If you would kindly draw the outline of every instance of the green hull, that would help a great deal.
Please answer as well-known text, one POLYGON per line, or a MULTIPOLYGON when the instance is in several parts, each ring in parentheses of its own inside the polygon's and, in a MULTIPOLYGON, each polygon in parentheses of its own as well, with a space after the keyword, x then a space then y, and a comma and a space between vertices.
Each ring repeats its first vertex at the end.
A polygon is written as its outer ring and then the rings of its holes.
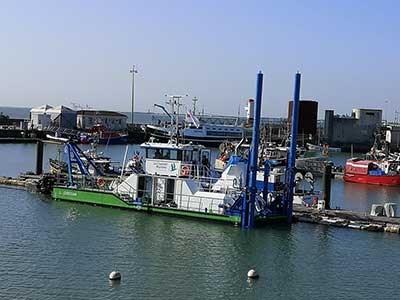
POLYGON ((163 208, 149 205, 129 204, 119 198, 118 196, 111 192, 91 190, 81 190, 64 187, 55 186, 52 193, 52 197, 57 200, 61 200, 84 203, 95 205, 128 209, 139 211, 159 213, 186 217, 206 219, 216 221, 220 221, 232 223, 240 223, 242 217, 238 216, 229 216, 210 213, 193 212, 170 208, 163 208))

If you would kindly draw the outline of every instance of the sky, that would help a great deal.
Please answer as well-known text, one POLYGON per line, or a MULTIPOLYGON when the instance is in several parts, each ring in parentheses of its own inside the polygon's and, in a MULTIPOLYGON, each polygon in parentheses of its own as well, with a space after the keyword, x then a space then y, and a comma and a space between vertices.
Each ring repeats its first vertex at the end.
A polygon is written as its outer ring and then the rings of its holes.
POLYGON ((326 109, 333 109, 340 114, 350 114, 352 108, 383 108, 387 118, 394 119, 396 110, 400 112, 400 87, 398 83, 400 66, 400 1, 313 0, 247 1, 226 0, 178 1, 118 1, 73 1, 37 1, 0 0, 0 106, 38 106, 44 104, 72 106, 71 102, 99 109, 131 111, 131 67, 134 63, 138 70, 135 79, 135 111, 154 111, 153 103, 163 104, 166 100, 165 94, 189 94, 183 101, 189 106, 194 95, 199 99, 198 107, 208 113, 229 115, 244 114, 246 99, 256 97, 256 74, 261 70, 264 74, 262 115, 272 117, 286 117, 287 103, 293 96, 294 75, 299 70, 302 74, 301 98, 318 100, 321 117, 326 109))

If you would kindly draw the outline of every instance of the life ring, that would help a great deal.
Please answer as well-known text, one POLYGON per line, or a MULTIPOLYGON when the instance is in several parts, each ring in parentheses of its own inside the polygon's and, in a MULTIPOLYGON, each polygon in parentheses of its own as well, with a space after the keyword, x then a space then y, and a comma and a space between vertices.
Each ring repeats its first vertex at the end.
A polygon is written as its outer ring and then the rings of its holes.
POLYGON ((97 185, 102 188, 103 187, 105 187, 106 183, 106 182, 103 178, 99 177, 97 180, 97 185))
POLYGON ((189 176, 190 172, 190 166, 186 165, 182 165, 181 170, 181 175, 184 176, 189 176))

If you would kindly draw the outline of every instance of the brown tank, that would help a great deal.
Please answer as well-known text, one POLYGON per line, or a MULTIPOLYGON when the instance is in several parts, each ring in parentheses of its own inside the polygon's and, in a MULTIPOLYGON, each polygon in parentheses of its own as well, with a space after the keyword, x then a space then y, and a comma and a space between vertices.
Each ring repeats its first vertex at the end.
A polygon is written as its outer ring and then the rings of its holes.
MULTIPOLYGON (((311 100, 301 100, 299 103, 299 115, 298 134, 310 135, 315 136, 317 133, 318 106, 318 102, 311 100)), ((288 129, 290 132, 292 119, 293 101, 289 101, 288 112, 288 129)))

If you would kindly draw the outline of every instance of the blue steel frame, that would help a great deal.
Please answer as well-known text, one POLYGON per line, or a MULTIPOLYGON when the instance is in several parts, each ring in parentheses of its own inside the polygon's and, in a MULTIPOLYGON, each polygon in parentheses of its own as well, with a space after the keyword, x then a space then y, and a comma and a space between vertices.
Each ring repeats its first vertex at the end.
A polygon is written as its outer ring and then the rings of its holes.
POLYGON ((82 157, 84 157, 87 161, 94 169, 95 170, 97 175, 105 176, 104 175, 104 174, 93 162, 91 158, 87 157, 81 149, 75 144, 69 141, 66 145, 67 160, 68 170, 68 181, 69 185, 74 185, 74 182, 72 174, 72 166, 75 162, 77 164, 80 170, 81 174, 91 176, 91 175, 88 169, 83 162, 81 158, 82 157))
POLYGON ((295 79, 294 98, 293 102, 292 117, 291 135, 290 144, 290 149, 285 179, 286 187, 286 196, 284 200, 287 207, 287 211, 288 223, 292 223, 293 200, 295 183, 294 181, 295 173, 296 148, 297 142, 298 120, 299 106, 300 96, 301 74, 296 72, 295 79))
MULTIPOLYGON (((262 91, 263 87, 263 75, 261 71, 257 74, 257 88, 256 93, 255 112, 255 116, 253 126, 252 141, 250 157, 249 170, 249 192, 250 190, 249 197, 247 220, 242 218, 242 229, 246 228, 246 220, 247 222, 247 228, 252 230, 254 223, 254 218, 255 200, 257 192, 257 188, 256 184, 258 163, 259 132, 260 121, 261 115, 262 91)), ((247 197, 244 197, 244 201, 243 210, 246 216, 246 211, 245 202, 247 197)))

